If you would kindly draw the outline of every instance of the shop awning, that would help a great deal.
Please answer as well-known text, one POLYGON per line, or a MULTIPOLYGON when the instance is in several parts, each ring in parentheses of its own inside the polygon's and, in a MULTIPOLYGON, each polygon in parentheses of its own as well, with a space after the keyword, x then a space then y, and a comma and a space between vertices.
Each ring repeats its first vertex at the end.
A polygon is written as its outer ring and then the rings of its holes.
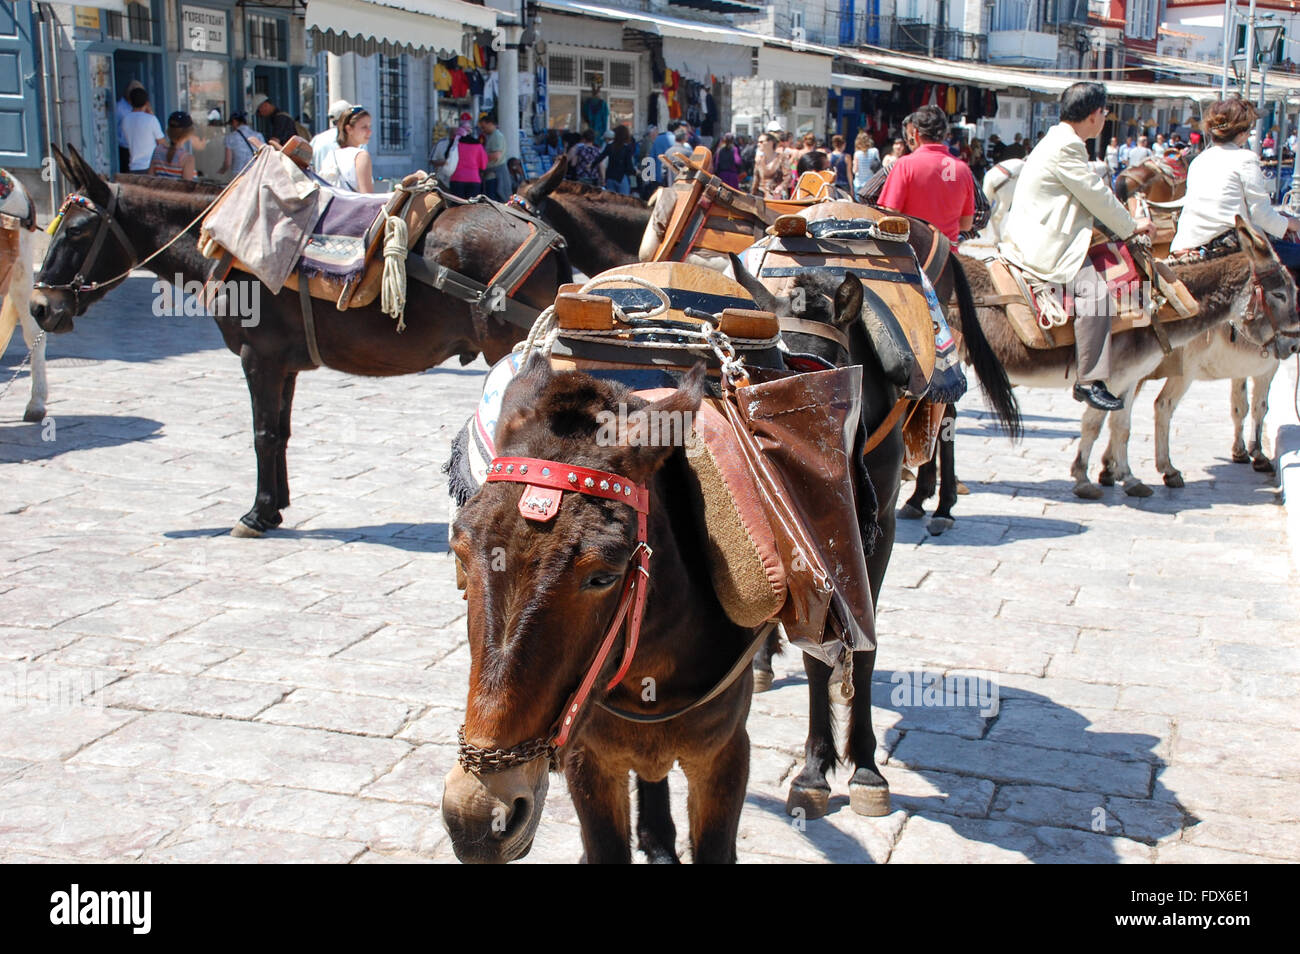
POLYGON ((728 45, 699 40, 668 37, 663 40, 663 55, 667 68, 676 70, 686 77, 703 81, 710 75, 722 78, 747 77, 754 75, 752 48, 746 46, 728 45))
MULTIPOLYGON (((932 82, 968 84, 995 90, 1035 93, 1046 96, 1057 95, 1074 82, 1076 78, 948 60, 912 57, 886 52, 873 51, 845 53, 862 65, 876 72, 905 79, 918 79, 932 82)), ((1109 95, 1114 98, 1152 100, 1208 101, 1219 98, 1218 87, 1108 80, 1103 81, 1109 95)))
POLYGON ((878 91, 887 91, 893 88, 893 82, 872 77, 861 76, 832 72, 831 77, 831 86, 852 89, 862 89, 878 91))
POLYGON ((126 13, 126 0, 78 0, 73 6, 78 6, 91 7, 105 10, 111 12, 122 13, 126 13))
POLYGON ((758 64, 758 76, 775 79, 785 83, 823 88, 832 86, 832 57, 801 52, 765 45, 759 49, 758 64))
POLYGON ((308 0, 306 10, 306 27, 311 32, 316 48, 337 54, 354 53, 365 56, 380 53, 387 55, 436 53, 441 50, 460 52, 465 26, 489 30, 497 25, 497 11, 460 0, 308 0))
MULTIPOLYGON (((1209 77, 1217 90, 1222 70, 1222 63, 1199 62, 1166 55, 1128 49, 1125 61, 1148 66, 1159 72, 1193 76, 1209 77)), ((1266 82, 1266 90, 1284 90, 1288 92, 1300 91, 1300 75, 1279 70, 1270 70, 1266 82)), ((1256 69, 1253 73, 1253 97, 1257 97, 1260 72, 1256 69)), ((1235 79, 1229 78, 1229 94, 1235 90, 1235 79)))
MULTIPOLYGON (((666 37, 740 46, 757 47, 763 37, 724 25, 675 18, 628 9, 608 7, 574 0, 540 0, 540 7, 578 16, 594 17, 622 22, 624 27, 666 37)), ((562 38, 554 37, 554 42, 562 42, 562 38)))

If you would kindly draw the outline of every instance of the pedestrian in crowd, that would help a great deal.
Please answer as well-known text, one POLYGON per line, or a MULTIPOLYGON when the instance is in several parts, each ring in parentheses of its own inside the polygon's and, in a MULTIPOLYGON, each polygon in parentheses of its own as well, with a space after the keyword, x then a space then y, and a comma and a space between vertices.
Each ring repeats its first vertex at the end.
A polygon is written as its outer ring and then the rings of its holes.
POLYGON ((981 184, 988 168, 989 164, 983 141, 974 138, 968 146, 969 155, 968 162, 977 185, 981 184))
POLYGON ((192 180, 198 176, 191 142, 195 137, 195 128, 190 114, 178 110, 169 115, 165 141, 155 146, 148 169, 148 174, 166 178, 192 180))
POLYGON ((1119 171, 1119 153, 1120 149, 1117 137, 1111 137, 1105 151, 1104 158, 1112 181, 1119 171))
POLYGON ((1157 133, 1154 142, 1151 147, 1154 154, 1159 158, 1163 158, 1168 147, 1166 137, 1161 133, 1157 133))
POLYGON ((896 138, 892 141, 890 153, 882 159, 882 169, 887 172, 906 152, 906 142, 901 138, 896 138))
POLYGON ((337 124, 340 117, 352 109, 352 104, 345 100, 339 99, 331 103, 327 112, 329 125, 311 139, 310 144, 312 148, 312 169, 319 174, 326 155, 338 147, 338 135, 337 124))
POLYGON ((264 97, 258 104, 255 111, 258 116, 269 121, 270 129, 267 142, 277 148, 281 147, 297 134, 297 125, 290 114, 282 110, 270 99, 264 97))
MULTIPOLYGON (((595 144, 595 131, 589 127, 581 135, 580 140, 571 151, 575 179, 581 183, 598 187, 601 185, 599 163, 601 151, 595 144)), ((680 130, 684 135, 684 130, 680 130)))
POLYGON ((1123 144, 1119 146, 1118 154, 1119 164, 1119 171, 1122 171, 1130 165, 1131 152, 1135 145, 1134 136, 1127 136, 1123 144))
MULTIPOLYGON (((144 89, 143 84, 138 80, 133 79, 128 84, 115 106, 115 125, 119 150, 119 167, 121 171, 129 171, 130 161, 130 150, 127 137, 123 131, 122 120, 133 111, 134 107, 130 101, 130 93, 137 89, 144 89)), ((146 99, 146 112, 152 113, 146 99)))
POLYGON ((510 177, 510 186, 512 195, 517 192, 521 184, 525 183, 526 177, 522 162, 518 157, 511 157, 507 162, 507 170, 510 177))
POLYGON ((996 164, 1002 160, 1006 147, 998 134, 991 134, 988 139, 988 156, 991 162, 996 164))
POLYGON ((853 193, 856 197, 861 194, 871 176, 881 168, 881 162, 878 150, 875 146, 872 137, 865 130, 858 133, 855 142, 855 149, 852 159, 853 187, 853 193))
POLYGON ((636 147, 632 140, 630 131, 626 125, 620 124, 612 131, 611 140, 600 154, 600 161, 607 161, 604 175, 606 189, 628 196, 636 179, 636 147))
MULTIPOLYGON (((226 133, 223 140, 224 150, 224 161, 217 175, 224 175, 229 171, 232 176, 237 175, 251 162, 256 150, 267 144, 258 133, 247 128, 247 118, 243 112, 231 113, 228 123, 230 131, 226 133)), ((315 154, 313 154, 313 166, 315 162, 315 154)))
POLYGON ((661 185, 671 184, 673 177, 672 169, 662 160, 661 156, 676 144, 675 133, 679 126, 679 121, 671 120, 664 131, 657 136, 654 140, 649 153, 656 163, 656 173, 658 181, 661 185))
POLYGON ((1003 158, 1017 158, 1024 159, 1027 153, 1027 144, 1022 133, 1015 133, 1013 137, 1013 142, 1007 148, 1004 154, 1003 158))
POLYGON ((1276 158, 1276 129, 1267 132, 1261 144, 1262 148, 1261 154, 1262 158, 1269 159, 1276 158))
POLYGON ((802 154, 800 144, 795 141, 794 133, 784 130, 781 134, 779 148, 782 158, 787 194, 792 195, 797 176, 796 171, 798 160, 802 154))
MULTIPOLYGON (((693 149, 689 143, 690 130, 687 124, 681 123, 674 132, 674 144, 664 153, 665 157, 673 155, 681 155, 687 157, 692 155, 693 149)), ((665 165, 669 168, 669 183, 675 175, 675 169, 665 161, 665 165)))
POLYGON ((472 198, 482 193, 482 175, 487 166, 487 153, 481 141, 475 136, 469 113, 461 113, 461 122, 455 133, 457 153, 456 167, 450 177, 450 188, 453 194, 462 198, 472 198))
POLYGON ((538 150, 540 156, 549 166, 564 153, 559 136, 559 131, 555 129, 548 129, 538 150))
POLYGON ((1140 136, 1136 145, 1129 150, 1128 159, 1128 166, 1130 168, 1139 166, 1147 160, 1151 158, 1153 154, 1148 145, 1148 138, 1145 136, 1140 136))
POLYGON ((757 150, 757 142, 749 140, 749 137, 739 137, 737 143, 740 148, 742 163, 742 169, 743 177, 748 178, 752 176, 754 172, 754 167, 757 150))
POLYGON ((897 159, 890 171, 880 196, 880 206, 930 222, 954 243, 959 241, 960 233, 972 227, 975 212, 974 181, 969 167, 950 154, 945 142, 949 122, 942 110, 935 106, 923 106, 904 120, 904 132, 913 148, 909 155, 897 159))
POLYGON ((723 134, 721 141, 714 153, 714 172, 723 182, 739 190, 743 168, 740 152, 735 143, 735 138, 732 133, 728 132, 723 134))
POLYGON ((483 175, 483 193, 490 198, 503 202, 510 198, 509 177, 506 165, 507 158, 506 154, 507 146, 505 135, 499 130, 496 112, 485 112, 480 114, 479 125, 482 141, 487 157, 487 165, 483 175))
MULTIPOLYGON (((461 112, 458 118, 458 126, 434 145, 429 157, 430 165, 434 173, 439 179, 444 188, 450 188, 450 174, 445 168, 449 156, 454 155, 459 156, 458 145, 461 128, 468 128, 472 118, 470 112, 461 112)), ((337 148, 337 131, 333 148, 337 148)), ((552 135, 556 131, 551 130, 552 135)))
MULTIPOLYGON (((373 122, 371 115, 363 106, 354 105, 338 119, 336 140, 337 148, 328 153, 322 164, 321 177, 339 189, 361 193, 371 193, 375 192, 372 160, 365 148, 371 138, 373 122)), ((457 172, 466 164, 463 151, 460 155, 457 172)), ((453 175, 453 188, 456 181, 453 175)))
POLYGON ((127 172, 147 173, 156 146, 165 144, 167 140, 157 119, 149 109, 149 97, 144 87, 137 87, 127 95, 133 110, 121 120, 122 141, 126 142, 129 154, 127 172))
POLYGON ((846 141, 843 135, 832 135, 831 142, 832 149, 829 155, 830 167, 835 173, 835 186, 841 189, 846 193, 851 193, 852 187, 850 168, 852 157, 845 152, 846 141))
POLYGON ((957 158, 962 158, 962 146, 961 139, 956 129, 950 129, 945 141, 946 147, 951 155, 957 158))
POLYGON ((783 199, 789 197, 784 170, 784 159, 778 148, 778 141, 773 133, 767 132, 759 136, 755 158, 754 173, 751 191, 767 198, 783 199))
POLYGON ((796 184, 803 174, 810 171, 823 172, 830 170, 830 160, 828 154, 820 150, 811 150, 799 158, 795 170, 795 178, 796 184))

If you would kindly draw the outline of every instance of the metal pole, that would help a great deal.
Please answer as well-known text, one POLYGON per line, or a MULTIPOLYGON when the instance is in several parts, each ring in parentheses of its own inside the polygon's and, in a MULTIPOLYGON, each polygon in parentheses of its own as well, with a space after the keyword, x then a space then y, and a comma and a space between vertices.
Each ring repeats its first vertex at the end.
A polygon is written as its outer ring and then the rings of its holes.
POLYGON ((1236 0, 1225 0, 1223 19, 1223 72, 1221 84, 1221 97, 1226 98, 1229 85, 1232 47, 1230 40, 1236 9, 1236 0))
POLYGON ((1262 156, 1262 144, 1266 131, 1265 108, 1266 110, 1265 87, 1268 65, 1268 56, 1261 61, 1261 70, 1259 104, 1259 117, 1256 124, 1256 153, 1262 156))
POLYGON ((1251 85, 1255 54, 1255 44, 1254 29, 1256 21, 1256 0, 1250 0, 1246 33, 1245 64, 1245 77, 1243 95, 1243 99, 1248 102, 1251 100, 1251 85))
POLYGON ((1279 201, 1283 194, 1281 189, 1284 160, 1285 144, 1288 132, 1288 121, 1285 91, 1279 102, 1280 106, 1279 133, 1276 146, 1277 156, 1276 177, 1274 194, 1275 201, 1279 201))

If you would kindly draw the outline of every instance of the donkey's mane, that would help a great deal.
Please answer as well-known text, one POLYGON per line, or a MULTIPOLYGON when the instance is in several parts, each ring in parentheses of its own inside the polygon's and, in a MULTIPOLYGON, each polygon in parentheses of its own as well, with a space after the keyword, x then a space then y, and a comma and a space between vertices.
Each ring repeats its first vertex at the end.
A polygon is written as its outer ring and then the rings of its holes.
MULTIPOLYGON (((635 196, 625 195, 583 183, 568 180, 564 180, 554 189, 555 193, 564 193, 579 196, 591 201, 624 206, 644 212, 648 209, 646 202, 635 196)), ((525 185, 533 185, 539 180, 532 180, 525 185)))
POLYGON ((215 196, 224 188, 224 184, 210 180, 195 180, 189 181, 142 174, 120 173, 113 180, 120 184, 138 186, 154 192, 165 192, 186 195, 199 195, 205 197, 215 196))

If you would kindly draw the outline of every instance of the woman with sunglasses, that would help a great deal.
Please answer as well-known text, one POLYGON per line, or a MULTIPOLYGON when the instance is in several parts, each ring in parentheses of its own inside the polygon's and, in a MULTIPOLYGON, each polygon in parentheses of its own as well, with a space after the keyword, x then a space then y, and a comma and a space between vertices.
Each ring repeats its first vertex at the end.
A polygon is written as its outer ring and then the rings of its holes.
POLYGON ((340 115, 338 122, 338 146, 322 160, 320 176, 338 188, 361 193, 371 193, 375 192, 372 161, 365 147, 372 135, 372 115, 363 107, 358 105, 340 115))

